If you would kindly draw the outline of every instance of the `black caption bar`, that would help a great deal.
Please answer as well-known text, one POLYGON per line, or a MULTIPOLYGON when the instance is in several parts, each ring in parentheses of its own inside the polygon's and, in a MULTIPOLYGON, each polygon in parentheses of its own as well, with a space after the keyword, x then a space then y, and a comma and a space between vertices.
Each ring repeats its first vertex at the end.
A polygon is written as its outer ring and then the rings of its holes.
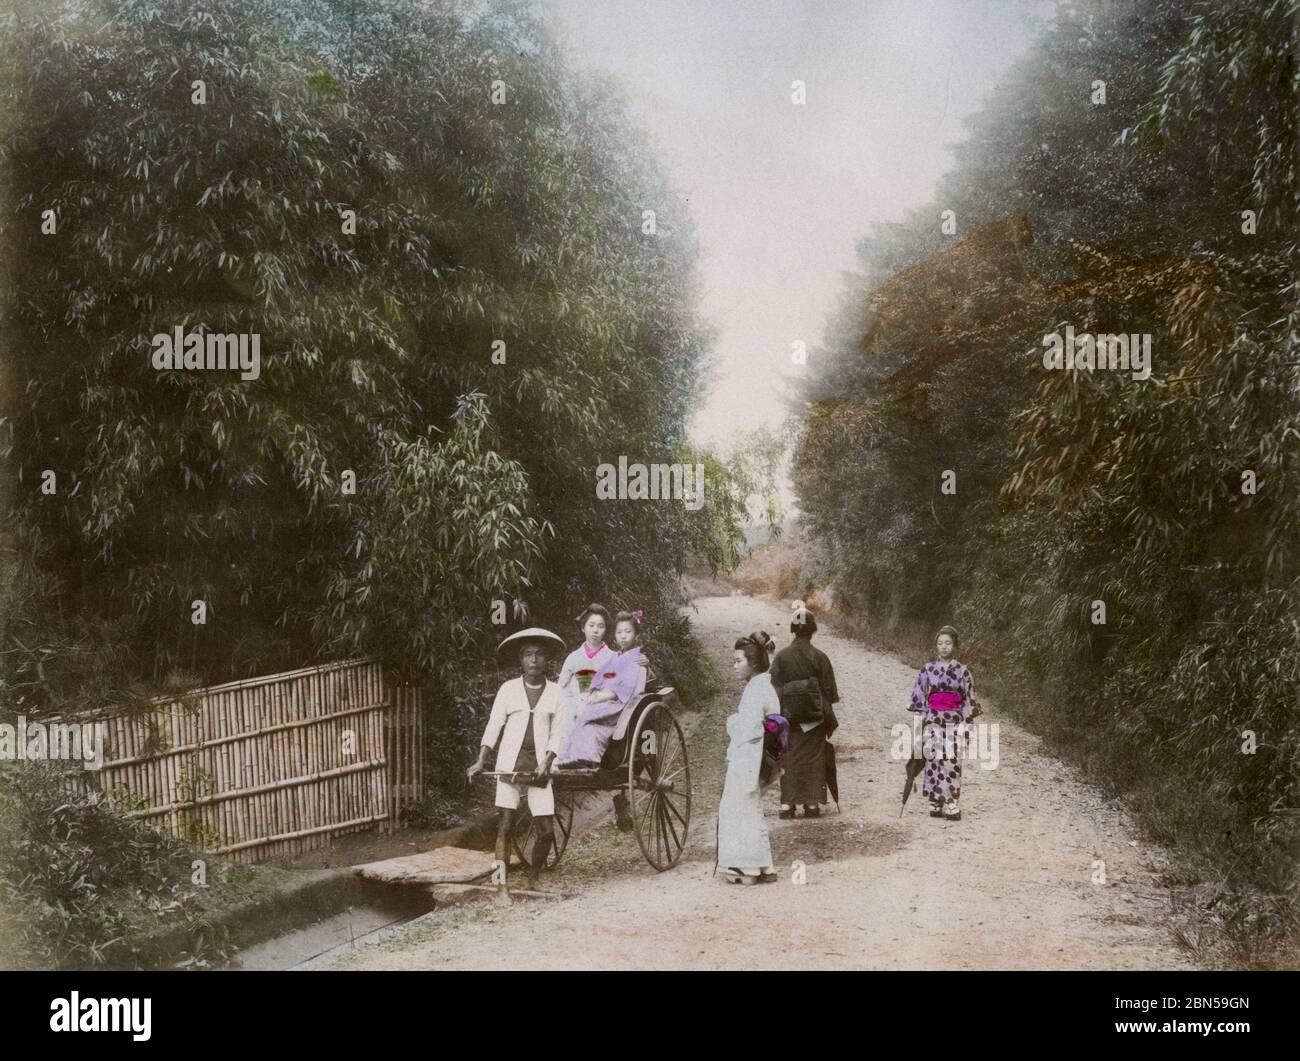
POLYGON ((583 1037, 627 1034, 627 1022, 671 1012, 673 1025, 707 1028, 750 1011, 768 1048, 782 1040, 787 1023, 762 999, 815 1002, 820 1019, 856 1025, 862 1035, 874 1028, 919 1032, 917 1000, 936 997, 955 1000, 962 1027, 1000 1045, 1043 1043, 1045 1035, 1075 1044, 1158 1040, 1184 1049, 1198 1041, 1217 1049, 1236 1044, 1262 1045, 1286 1041, 1293 1027, 1300 973, 1186 972, 735 973, 487 973, 426 971, 405 973, 109 972, 2 973, 7 1028, 35 1037, 111 1038, 130 1048, 190 1046, 219 1033, 233 1045, 254 1031, 260 1044, 273 1048, 379 1046, 396 1035, 451 1049, 467 1029, 479 1029, 496 1046, 527 1045, 531 1036, 554 1037, 556 1020, 582 1028, 583 1037), (532 1028, 527 1013, 544 1023, 532 1028))

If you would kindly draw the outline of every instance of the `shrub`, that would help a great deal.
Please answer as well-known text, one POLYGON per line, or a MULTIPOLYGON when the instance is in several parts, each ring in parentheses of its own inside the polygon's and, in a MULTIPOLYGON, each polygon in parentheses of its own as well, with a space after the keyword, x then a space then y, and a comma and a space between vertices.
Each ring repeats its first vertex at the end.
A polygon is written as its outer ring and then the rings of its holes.
POLYGON ((75 785, 60 765, 37 762, 0 763, 0 919, 0 939, 8 939, 8 962, 34 968, 129 967, 152 964, 141 931, 161 918, 182 923, 196 913, 197 886, 191 884, 193 849, 167 835, 126 817, 120 809, 75 785))

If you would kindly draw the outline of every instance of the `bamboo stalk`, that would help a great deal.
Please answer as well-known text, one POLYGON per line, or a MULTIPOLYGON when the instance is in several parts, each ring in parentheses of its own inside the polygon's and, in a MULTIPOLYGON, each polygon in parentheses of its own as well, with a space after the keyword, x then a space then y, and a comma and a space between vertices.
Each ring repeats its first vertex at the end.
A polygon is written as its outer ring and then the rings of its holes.
MULTIPOLYGON (((208 747, 243 740, 250 737, 263 736, 277 731, 306 727, 319 720, 313 719, 299 719, 284 723, 281 725, 255 729, 208 742, 208 747)), ((383 706, 380 704, 369 704, 343 711, 328 717, 335 718, 374 710, 383 706)), ((133 759, 124 759, 119 761, 114 765, 125 765, 134 761, 146 761, 153 756, 140 756, 133 759)), ((171 750, 178 752, 189 752, 195 749, 196 745, 181 745, 171 750)))
POLYGON ((420 792, 423 796, 425 781, 425 714, 424 689, 418 686, 416 690, 417 704, 417 751, 419 767, 418 773, 420 792))
POLYGON ((223 854, 229 852, 272 843, 280 841, 321 834, 333 830, 340 830, 373 823, 377 819, 372 816, 341 822, 336 825, 329 825, 270 836, 219 849, 214 853, 223 854))
POLYGON ((394 691, 385 696, 388 701, 385 716, 387 735, 390 739, 385 746, 386 755, 393 767, 389 781, 393 789, 390 804, 390 830, 395 830, 401 817, 402 795, 402 773, 400 747, 401 743, 400 718, 400 708, 394 691))
POLYGON ((410 793, 411 775, 409 751, 409 736, 406 723, 406 707, 404 691, 400 685, 394 688, 394 697, 396 710, 395 715, 398 725, 399 746, 398 750, 401 760, 400 771, 400 801, 395 826, 400 827, 404 822, 410 806, 410 793))
MULTIPOLYGON (((248 827, 247 799, 241 798, 232 803, 236 811, 237 823, 233 834, 241 841, 249 836, 248 827)), ((234 777, 238 786, 237 791, 242 791, 244 774, 242 754, 238 746, 232 745, 236 758, 234 777)))
MULTIPOLYGON (((385 705, 380 724, 380 734, 385 757, 392 761, 392 753, 396 732, 393 726, 393 705, 390 700, 389 690, 385 689, 384 694, 385 705)), ((389 771, 384 780, 384 802, 380 807, 388 812, 385 830, 390 833, 393 831, 393 816, 397 803, 397 795, 394 789, 398 780, 396 769, 389 771)))
MULTIPOLYGON (((167 807, 176 801, 175 793, 177 788, 176 765, 174 757, 168 753, 164 753, 158 761, 159 768, 156 772, 156 782, 151 785, 152 805, 167 807)), ((167 815, 168 828, 173 835, 179 835, 178 820, 174 811, 167 815)))
MULTIPOLYGON (((315 774, 319 767, 312 754, 312 742, 316 734, 316 726, 308 726, 298 730, 299 749, 302 754, 302 774, 315 774)), ((318 824, 315 814, 315 783, 298 789, 300 805, 300 823, 304 829, 318 824)), ((294 701, 299 715, 304 715, 307 698, 302 684, 294 683, 294 701)))
POLYGON ((403 771, 401 759, 400 707, 392 690, 387 693, 388 706, 384 714, 387 732, 384 746, 384 754, 389 764, 387 781, 390 789, 390 827, 394 829, 401 814, 403 771))
MULTIPOLYGON (((219 746, 212 749, 214 771, 213 786, 213 796, 222 795, 227 791, 226 778, 226 760, 223 748, 219 746)), ((217 840, 218 844, 225 842, 227 836, 228 800, 216 807, 216 819, 214 827, 217 833, 217 840)), ((220 719, 216 725, 221 726, 220 719)))
POLYGON ((385 756, 391 764, 389 775, 386 779, 389 798, 389 831, 395 831, 401 813, 402 791, 401 793, 402 775, 400 749, 401 742, 399 706, 394 690, 386 690, 385 698, 387 702, 382 726, 385 756))
POLYGON ((279 717, 274 695, 274 685, 269 685, 260 691, 265 704, 265 716, 273 731, 269 739, 269 752, 271 775, 271 780, 277 780, 284 775, 282 763, 282 732, 279 728, 281 721, 279 717))
POLYGON ((109 721, 108 732, 110 736, 110 746, 104 749, 105 766, 110 759, 115 759, 124 754, 125 740, 124 734, 126 721, 122 715, 115 715, 109 721))
MULTIPOLYGON (((222 737, 221 752, 226 762, 224 792, 237 792, 241 786, 238 771, 238 750, 236 745, 227 739, 237 730, 230 695, 222 693, 226 732, 222 737)), ((223 839, 226 844, 242 837, 240 818, 240 808, 238 802, 234 801, 229 804, 226 816, 226 830, 223 839)))
POLYGON ((414 770, 411 752, 413 743, 409 707, 409 701, 405 687, 401 687, 401 715, 402 723, 404 771, 404 803, 408 811, 413 799, 414 784, 413 779, 414 770))
POLYGON ((401 779, 401 800, 398 810, 398 818, 396 823, 399 827, 403 825, 410 809, 411 799, 411 784, 410 737, 407 718, 407 706, 404 688, 399 685, 395 687, 395 699, 397 706, 398 733, 400 742, 398 751, 401 759, 400 773, 401 779))
MULTIPOLYGON (((257 740, 245 739, 240 742, 239 747, 244 760, 244 770, 241 776, 242 786, 245 790, 255 788, 259 782, 255 760, 257 740)), ((247 821, 244 830, 244 841, 250 840, 259 835, 259 827, 256 804, 256 797, 246 795, 243 801, 247 821)), ((247 710, 243 690, 232 690, 237 706, 237 711, 242 730, 248 735, 254 728, 246 714, 247 710)))
MULTIPOLYGON (((261 773, 257 800, 262 813, 262 819, 257 837, 273 835, 279 831, 276 812, 274 792, 279 783, 276 744, 279 733, 273 732, 266 738, 257 742, 261 773)), ((265 698, 266 687, 249 693, 256 699, 258 728, 274 728, 270 707, 265 698)))
MULTIPOLYGON (((307 732, 305 727, 299 727, 294 736, 295 757, 293 766, 295 774, 301 774, 307 772, 309 768, 304 752, 304 742, 307 732)), ((286 694, 288 698, 290 715, 296 722, 304 717, 301 708, 300 686, 298 682, 292 682, 287 685, 286 694)))
MULTIPOLYGON (((275 725, 282 727, 295 720, 288 716, 285 700, 285 683, 278 683, 268 689, 272 705, 272 713, 275 725)), ((281 776, 293 776, 289 764, 290 730, 281 728, 276 735, 280 747, 280 753, 278 759, 278 768, 281 776)))
POLYGON ((404 809, 408 816, 414 799, 414 766, 412 757, 413 739, 409 707, 409 698, 406 690, 403 686, 402 693, 402 731, 404 743, 403 749, 404 795, 404 809))
MULTIPOLYGON (((281 747, 281 782, 279 790, 279 799, 281 811, 281 821, 295 829, 301 826, 293 810, 293 786, 283 784, 283 779, 295 777, 292 761, 292 746, 294 729, 285 729, 280 731, 278 737, 281 747)), ((276 687, 277 709, 283 722, 285 718, 284 688, 282 684, 276 687)))

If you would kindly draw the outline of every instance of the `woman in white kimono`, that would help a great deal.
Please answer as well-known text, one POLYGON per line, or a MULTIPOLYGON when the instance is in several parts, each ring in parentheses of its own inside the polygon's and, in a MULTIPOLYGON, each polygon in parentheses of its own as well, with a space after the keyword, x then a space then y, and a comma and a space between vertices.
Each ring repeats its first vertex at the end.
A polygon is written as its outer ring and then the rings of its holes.
POLYGON ((749 885, 774 882, 777 878, 773 868, 769 836, 762 809, 760 776, 764 739, 764 719, 769 714, 780 714, 780 703, 767 672, 771 653, 776 647, 766 632, 758 631, 735 642, 733 668, 745 684, 738 711, 726 720, 730 741, 727 753, 727 768, 718 821, 718 862, 729 882, 749 885))
POLYGON ((584 642, 567 656, 561 668, 557 683, 564 697, 564 710, 560 728, 561 748, 565 746, 577 722, 579 714, 586 705, 583 689, 577 676, 579 671, 590 670, 597 674, 603 673, 605 663, 615 654, 603 641, 609 622, 609 613, 602 605, 593 603, 576 619, 584 635, 584 642))

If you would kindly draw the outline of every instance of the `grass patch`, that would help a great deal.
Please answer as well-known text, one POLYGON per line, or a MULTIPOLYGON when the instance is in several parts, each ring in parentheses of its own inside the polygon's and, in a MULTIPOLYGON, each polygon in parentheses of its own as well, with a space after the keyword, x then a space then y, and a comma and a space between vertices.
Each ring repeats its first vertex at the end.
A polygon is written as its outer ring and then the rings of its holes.
POLYGON ((128 817, 116 806, 87 794, 70 794, 64 771, 50 764, 28 762, 0 767, 0 966, 13 969, 147 968, 178 962, 194 966, 218 964, 230 957, 229 939, 220 918, 227 910, 275 893, 292 879, 290 872, 272 867, 231 865, 128 817))

